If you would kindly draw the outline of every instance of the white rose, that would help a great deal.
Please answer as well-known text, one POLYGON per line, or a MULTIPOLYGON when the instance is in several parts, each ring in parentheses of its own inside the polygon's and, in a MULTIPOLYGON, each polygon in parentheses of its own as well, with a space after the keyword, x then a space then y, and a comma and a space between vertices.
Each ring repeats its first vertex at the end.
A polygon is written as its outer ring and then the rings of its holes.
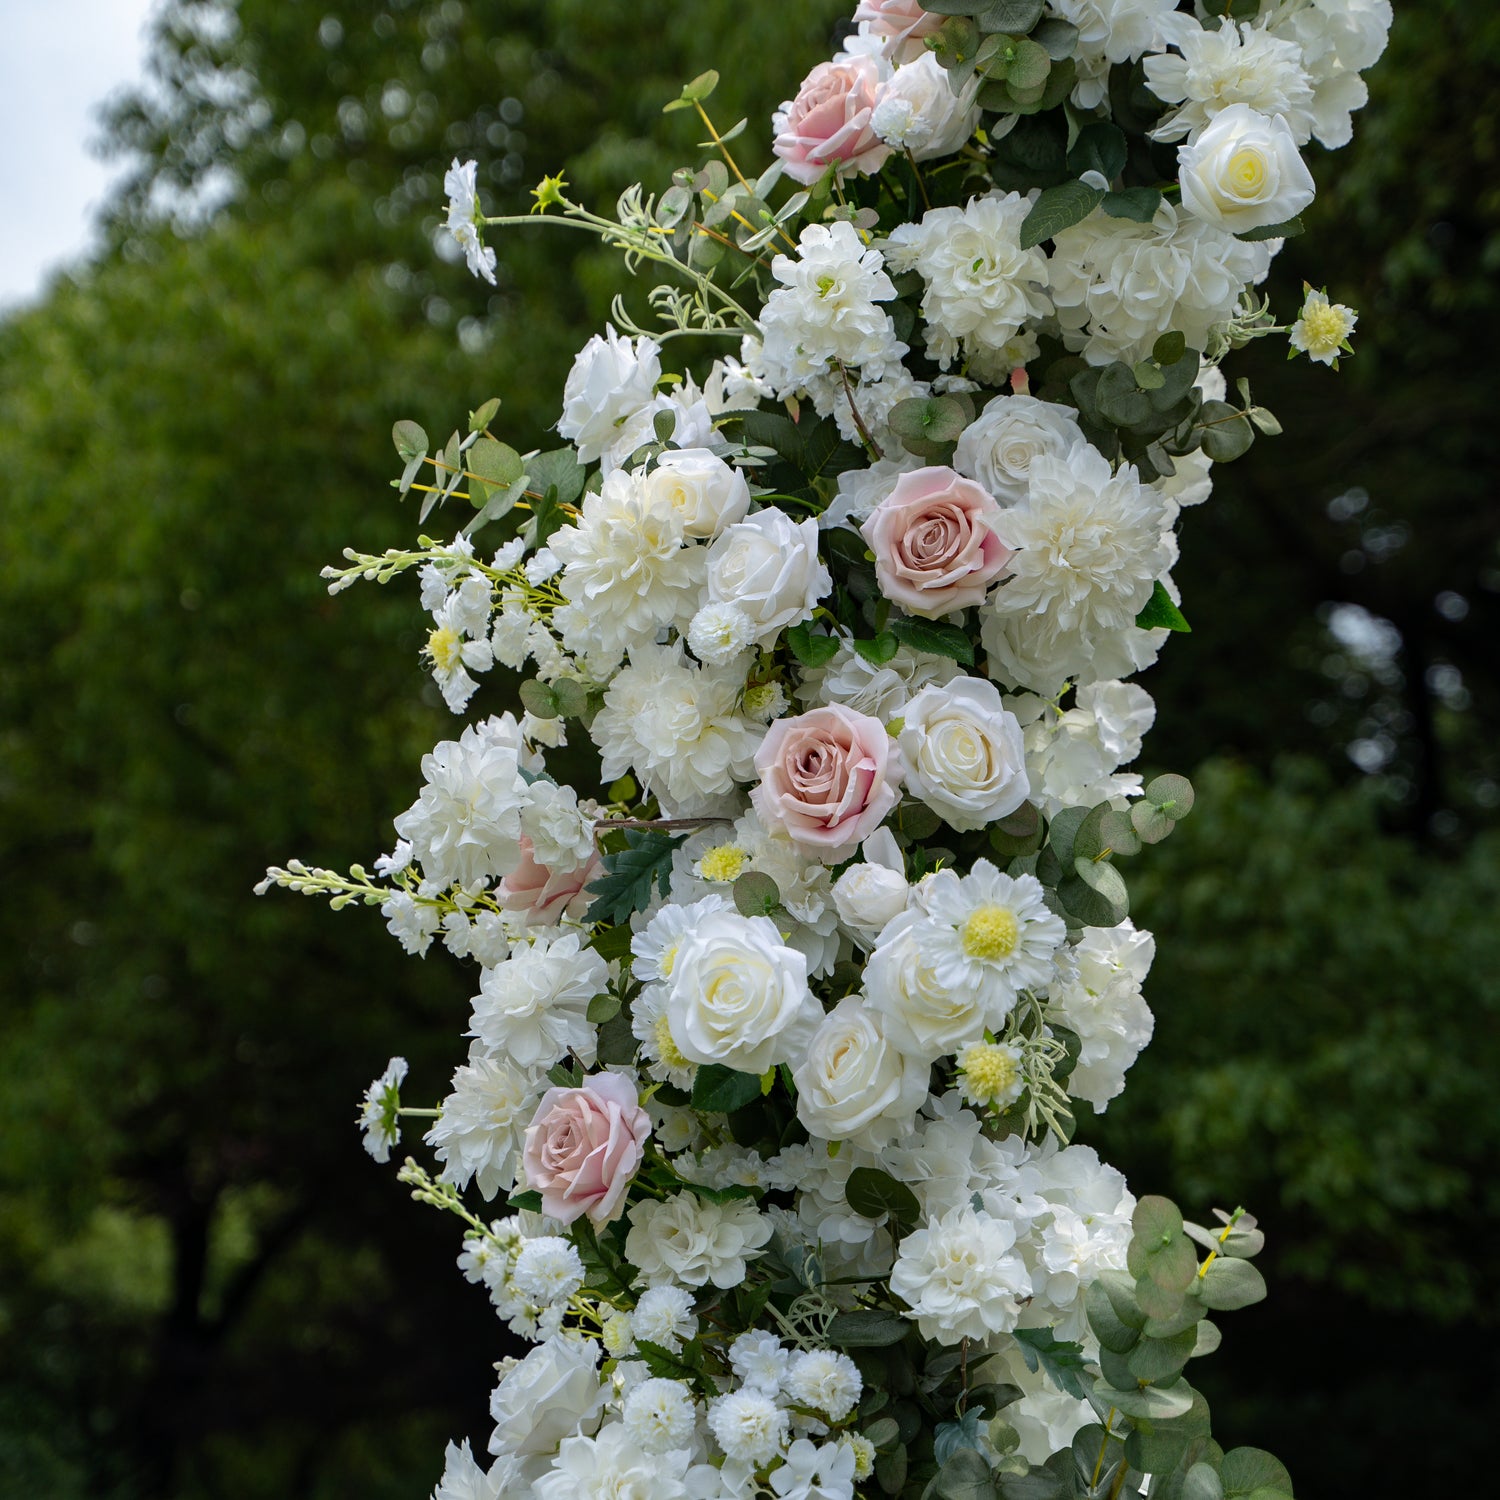
POLYGON ((813 518, 799 524, 778 508, 767 508, 728 528, 708 550, 707 601, 736 605, 750 620, 755 629, 754 645, 769 646, 783 628, 810 617, 817 603, 832 587, 831 576, 818 557, 818 527, 813 518))
POLYGON ((666 1005, 669 1031, 682 1055, 699 1064, 719 1064, 748 1073, 763 1074, 775 1064, 798 1059, 822 1014, 807 985, 807 957, 784 944, 774 923, 766 917, 747 918, 731 911, 709 913, 683 938, 673 963, 666 1005))
POLYGON ((1004 709, 998 690, 987 681, 966 676, 943 687, 926 687, 907 704, 899 742, 908 789, 957 831, 974 831, 1017 810, 1030 796, 1022 731, 1014 716, 1004 709))
POLYGON ((751 496, 743 473, 703 447, 664 451, 644 485, 651 499, 666 501, 682 518, 684 536, 710 540, 746 516, 751 496))
POLYGON ((909 891, 908 882, 900 872, 875 863, 860 863, 849 867, 833 886, 832 894, 841 922, 867 944, 886 924, 905 910, 909 891))
POLYGON ((828 1014, 809 1044, 804 1061, 794 1070, 797 1116, 813 1136, 832 1141, 850 1140, 873 1151, 909 1129, 913 1118, 927 1096, 928 1064, 904 1055, 885 1039, 883 1017, 857 996, 847 996, 828 1014))
POLYGON ((1039 455, 1063 457, 1084 438, 1071 408, 1020 394, 993 398, 975 421, 963 431, 957 443, 953 463, 958 472, 980 483, 1002 506, 1022 504, 1028 496, 1032 461, 1039 455))
POLYGON ((536 1347, 502 1376, 490 1399, 490 1412, 497 1424, 489 1442, 489 1452, 497 1455, 554 1454, 562 1440, 580 1432, 591 1432, 597 1427, 605 1394, 597 1370, 601 1347, 592 1340, 559 1335, 536 1347))
POLYGON ((979 122, 980 111, 975 99, 977 88, 968 86, 961 94, 955 93, 946 71, 931 52, 927 52, 898 69, 878 90, 871 122, 876 135, 898 150, 909 151, 916 162, 957 152, 973 134, 979 122))
POLYGON ((869 959, 864 976, 866 996, 871 1006, 885 1017, 885 1034, 902 1052, 927 1064, 983 1037, 986 1027, 991 1024, 993 1008, 978 986, 943 984, 935 971, 936 953, 923 950, 923 940, 931 935, 922 931, 918 913, 898 918, 869 959))
POLYGON ((576 358, 565 384, 563 413, 557 427, 561 436, 577 445, 580 462, 595 462, 617 440, 619 427, 654 400, 656 384, 661 374, 658 345, 648 338, 634 340, 623 338, 610 326, 605 337, 593 336, 576 358))
POLYGON ((1290 127, 1282 117, 1266 117, 1244 104, 1234 104, 1221 111, 1193 142, 1178 148, 1183 207, 1204 221, 1234 233, 1286 222, 1311 204, 1315 196, 1315 183, 1299 152, 1290 127))

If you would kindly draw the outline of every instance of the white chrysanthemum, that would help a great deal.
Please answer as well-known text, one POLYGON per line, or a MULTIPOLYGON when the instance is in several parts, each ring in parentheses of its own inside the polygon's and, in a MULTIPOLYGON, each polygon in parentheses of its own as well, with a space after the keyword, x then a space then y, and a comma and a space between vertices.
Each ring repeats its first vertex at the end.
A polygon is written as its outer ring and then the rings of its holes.
POLYGON ((959 346, 993 350, 1004 346, 1028 321, 1048 316, 1053 309, 1046 292, 1049 276, 1047 257, 1039 248, 1021 249, 1019 229, 1030 208, 1030 200, 1016 193, 995 193, 971 200, 965 208, 948 207, 928 211, 919 224, 904 224, 892 232, 886 253, 888 262, 902 269, 917 269, 927 285, 921 305, 927 328, 929 353, 946 369, 957 357, 959 346))
POLYGON ((1145 690, 1134 684, 1111 680, 1080 688, 1074 707, 1063 712, 1050 700, 1027 694, 1005 700, 1023 728, 1032 799, 1048 819, 1066 806, 1092 807, 1140 792, 1141 776, 1118 771, 1140 754, 1143 736, 1155 720, 1155 704, 1145 690))
POLYGON ((647 1074, 653 1079, 684 1089, 691 1089, 698 1065, 681 1051, 673 1035, 667 1009, 668 985, 659 982, 645 985, 633 1002, 631 1012, 632 1033, 639 1043, 647 1074))
POLYGON ((697 1334, 698 1326, 692 1295, 680 1287, 665 1285, 651 1287, 641 1295, 631 1321, 633 1337, 654 1343, 675 1354, 697 1334))
POLYGON ((1155 954, 1153 934, 1137 930, 1129 920, 1114 928, 1087 928, 1081 941, 1069 951, 1069 962, 1049 990, 1048 1012, 1059 1024, 1077 1033, 1083 1046, 1068 1086, 1071 1096, 1086 1100, 1100 1113, 1124 1089, 1124 1075, 1152 1036, 1155 1020, 1140 991, 1155 954))
POLYGON ((770 294, 761 317, 762 361, 767 380, 778 395, 791 394, 826 372, 832 363, 863 372, 870 380, 899 365, 908 348, 897 339, 891 318, 879 304, 896 298, 895 288, 883 269, 879 253, 866 247, 852 223, 838 222, 831 225, 809 224, 800 234, 797 258, 777 254, 771 270, 779 286, 770 294))
POLYGON ((519 771, 527 763, 516 719, 509 713, 469 726, 457 741, 442 741, 421 761, 425 784, 414 805, 394 820, 397 833, 410 844, 426 878, 441 888, 454 884, 471 887, 510 873, 520 864, 521 811, 529 799, 529 790, 519 771))
POLYGON ((515 1185, 526 1125, 530 1123, 543 1084, 538 1075, 503 1056, 487 1055, 477 1046, 471 1049, 469 1061, 454 1072, 451 1093, 442 1103, 440 1115, 424 1138, 444 1167, 442 1178, 462 1189, 473 1179, 486 1201, 510 1192, 515 1185))
POLYGON ((563 1440, 554 1468, 536 1481, 530 1493, 538 1500, 684 1500, 689 1496, 684 1481, 692 1457, 687 1449, 649 1453, 637 1443, 623 1424, 603 1427, 596 1438, 574 1437, 563 1440))
POLYGON ((789 1436, 789 1415, 763 1390, 748 1387, 713 1400, 708 1407, 708 1425, 720 1447, 729 1458, 760 1467, 766 1465, 781 1451, 789 1436))
POLYGON ((384 1072, 368 1086, 362 1102, 359 1120, 364 1148, 376 1162, 383 1164, 389 1161, 391 1149, 401 1141, 399 1117, 400 1101, 400 1086, 409 1072, 407 1060, 401 1057, 391 1057, 384 1072))
MULTIPOLYGON (((682 1192, 664 1201, 646 1200, 632 1206, 625 1253, 649 1286, 671 1281, 694 1287, 709 1283, 722 1288, 738 1285, 745 1277, 748 1260, 758 1256, 770 1238, 771 1226, 752 1202, 740 1198, 722 1204, 701 1200, 692 1192, 682 1192)), ((636 1337, 641 1337, 640 1306, 636 1313, 636 1337)))
POLYGON ((505 1054, 521 1068, 548 1068, 571 1051, 588 1065, 595 1059, 596 1029, 587 1019, 588 1003, 608 986, 608 965, 594 950, 582 947, 578 932, 538 935, 530 946, 518 947, 504 963, 482 974, 480 994, 474 998, 469 1035, 479 1038, 488 1050, 505 1054))
POLYGON ((1133 465, 1112 473, 1108 461, 1092 446, 1080 443, 1064 460, 1044 455, 1032 463, 1030 497, 1007 514, 1007 538, 1016 549, 1009 580, 991 595, 986 609, 999 614, 1039 617, 1060 630, 1118 629, 1130 626, 1152 595, 1155 582, 1171 566, 1172 554, 1163 534, 1164 507, 1160 494, 1141 485, 1133 465))
POLYGON ((826 667, 805 671, 796 695, 807 708, 836 703, 884 722, 901 716, 908 702, 928 685, 944 686, 963 673, 954 661, 900 647, 890 661, 878 666, 843 645, 826 667))
POLYGON ((1016 1237, 1014 1225, 964 1207, 944 1215, 904 1238, 890 1276, 891 1291, 909 1304, 910 1312, 924 1338, 951 1345, 968 1338, 980 1340, 1017 1327, 1021 1303, 1033 1290, 1023 1262, 1014 1252, 1016 1237))
POLYGON ((950 869, 935 872, 916 888, 916 901, 927 912, 933 927, 922 924, 920 939, 934 956, 934 970, 940 982, 989 989, 1008 1013, 1020 989, 1043 987, 1050 976, 1053 956, 1066 937, 1065 923, 1046 906, 1042 884, 1033 876, 1010 877, 981 857, 962 878, 950 869))
POLYGON ((558 585, 570 606, 557 611, 553 620, 566 646, 578 654, 594 651, 619 656, 637 645, 654 641, 660 628, 669 624, 685 630, 696 609, 704 578, 705 554, 700 547, 685 545, 683 515, 671 502, 648 493, 638 477, 617 469, 607 477, 600 493, 585 495, 579 520, 554 532, 550 544, 565 566, 558 585))
POLYGON ((1084 439, 1073 408, 1023 395, 1001 395, 990 400, 976 420, 964 429, 957 442, 953 463, 958 472, 980 483, 1001 505, 1012 506, 1025 501, 1029 493, 1032 463, 1040 456, 1063 458, 1084 439))
POLYGON ((580 463, 595 462, 616 440, 620 428, 653 400, 661 371, 658 344, 647 338, 623 338, 610 326, 603 337, 593 336, 577 356, 565 384, 563 413, 558 424, 559 435, 577 446, 580 463))
POLYGON ((1178 106, 1151 131, 1153 138, 1163 141, 1194 140, 1221 109, 1238 102, 1264 114, 1285 118, 1298 145, 1306 145, 1313 130, 1313 94, 1300 47, 1250 23, 1237 25, 1228 20, 1208 29, 1183 16, 1174 26, 1171 41, 1181 54, 1165 53, 1143 59, 1147 86, 1163 102, 1178 106))
POLYGON ((479 225, 482 219, 477 193, 477 162, 472 160, 461 164, 455 157, 444 178, 444 189, 448 196, 446 226, 463 249, 469 270, 492 285, 496 284, 495 269, 497 258, 495 250, 482 244, 479 235, 479 225))
POLYGON ((682 1381, 653 1377, 633 1388, 623 1404, 622 1419, 627 1434, 644 1451, 651 1454, 662 1454, 675 1449, 686 1449, 691 1446, 696 1424, 696 1411, 692 1393, 682 1381))
POLYGON ((750 1330, 738 1336, 730 1346, 729 1355, 732 1369, 746 1386, 774 1396, 780 1389, 785 1377, 790 1355, 775 1335, 765 1330, 750 1330))
POLYGON ((717 801, 753 777, 753 756, 765 733, 765 726, 740 713, 743 670, 701 667, 687 660, 679 644, 665 647, 643 646, 631 652, 630 664, 613 679, 589 731, 600 750, 606 782, 633 770, 642 787, 656 795, 670 815, 694 816, 717 811, 717 801))
POLYGON ((1130 364, 1147 356, 1164 327, 1182 332, 1190 348, 1204 349, 1210 329, 1233 316, 1242 290, 1264 277, 1272 256, 1265 243, 1248 243, 1164 202, 1149 225, 1113 218, 1098 212, 1055 236, 1051 260, 1051 295, 1069 347, 1078 349, 1092 365, 1120 359, 1130 364))
POLYGON ((1326 293, 1308 287, 1301 313, 1290 329, 1289 341, 1294 350, 1308 354, 1312 360, 1336 367, 1340 353, 1350 353, 1349 340, 1357 324, 1357 313, 1347 305, 1331 303, 1326 293))
POLYGON ((633 977, 643 982, 665 981, 670 979, 678 947, 703 916, 732 908, 732 902, 722 895, 711 894, 689 905, 666 904, 651 916, 642 930, 632 937, 633 977))
POLYGON ((791 1357, 785 1382, 786 1393, 796 1403, 814 1408, 824 1414, 833 1422, 840 1422, 852 1411, 860 1396, 863 1382, 858 1368, 847 1355, 831 1350, 798 1351, 791 1357))

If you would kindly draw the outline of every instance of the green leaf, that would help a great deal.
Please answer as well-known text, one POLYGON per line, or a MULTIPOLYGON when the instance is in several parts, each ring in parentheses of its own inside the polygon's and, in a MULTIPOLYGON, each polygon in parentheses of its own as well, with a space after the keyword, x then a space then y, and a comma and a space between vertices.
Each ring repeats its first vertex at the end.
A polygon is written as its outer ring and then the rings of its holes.
POLYGON ((734 882, 731 888, 736 909, 742 915, 748 917, 769 916, 780 909, 782 900, 780 890, 774 878, 763 871, 745 871, 734 882))
POLYGON ((622 1004, 617 996, 607 993, 600 993, 591 999, 587 1008, 586 1018, 589 1022, 597 1025, 602 1024, 612 1019, 621 1012, 622 1004))
POLYGON ((900 641, 914 650, 955 660, 966 666, 974 665, 974 648, 966 632, 955 626, 913 617, 900 616, 890 620, 888 629, 900 641))
POLYGON ((761 1098, 761 1083, 757 1075, 742 1072, 717 1064, 707 1064, 699 1067, 695 1076, 692 1091, 692 1105, 694 1109, 711 1113, 731 1113, 761 1098))
POLYGON ((1151 360, 1145 360, 1134 365, 1132 370, 1137 386, 1142 390, 1149 393, 1163 389, 1166 384, 1166 378, 1160 367, 1151 360))
POLYGON ((1034 852, 1042 846, 1043 830, 1041 816, 1034 804, 1026 801, 1018 809, 990 826, 989 835, 991 846, 997 853, 1007 858, 1020 857, 1034 852))
POLYGON ((1059 1341, 1050 1328, 1017 1328, 1013 1333, 1029 1370, 1035 1373, 1040 1367, 1058 1388, 1077 1399, 1088 1400, 1088 1388, 1084 1383, 1086 1371, 1082 1348, 1078 1343, 1059 1341))
POLYGON ((1227 1451, 1218 1469, 1226 1500, 1233 1500, 1240 1496, 1248 1496, 1257 1490, 1266 1489, 1292 1494, 1293 1486, 1290 1474, 1284 1465, 1272 1454, 1264 1450, 1246 1446, 1227 1451))
POLYGON ((851 1172, 845 1187, 846 1201, 851 1210, 868 1218, 877 1219, 887 1215, 900 1224, 915 1224, 921 1220, 920 1202, 910 1188, 879 1168, 860 1167, 851 1172))
POLYGON ((654 886, 665 897, 668 893, 676 838, 658 831, 632 829, 625 832, 626 849, 602 856, 606 874, 588 886, 587 891, 595 897, 585 916, 586 921, 625 925, 634 912, 645 910, 650 903, 654 886))
POLYGON ((497 413, 501 404, 500 397, 491 399, 469 414, 469 431, 471 435, 483 432, 497 413))
POLYGON ((1123 1271, 1112 1269, 1100 1272, 1092 1285, 1100 1285, 1108 1297, 1115 1315, 1123 1324, 1139 1329, 1146 1323, 1146 1316, 1135 1298, 1134 1278, 1123 1271))
POLYGON ((1184 1480, 1182 1490, 1182 1500, 1224 1500, 1224 1490, 1217 1473, 1208 1463, 1197 1463, 1190 1468, 1184 1480))
POLYGON ((637 1045, 629 1015, 621 1011, 599 1026, 597 1038, 597 1061, 603 1065, 627 1065, 634 1061, 637 1045))
POLYGON ((871 640, 854 640, 851 648, 864 659, 876 666, 881 666, 893 659, 899 648, 899 642, 894 634, 886 630, 871 640))
POLYGON ((1125 1415, 1154 1422, 1168 1420, 1185 1414, 1193 1407, 1194 1391, 1184 1380, 1169 1387, 1149 1386, 1132 1389, 1120 1389, 1101 1385, 1095 1387, 1094 1394, 1098 1400, 1112 1406, 1125 1415))
POLYGON ((1022 249, 1032 248, 1084 219, 1101 204, 1105 196, 1104 191, 1075 180, 1044 189, 1035 202, 1020 226, 1020 245, 1022 249))
POLYGON ((525 471, 521 456, 511 447, 488 437, 480 437, 467 453, 467 468, 489 485, 506 489, 517 481, 525 471))
POLYGON ((801 664, 810 668, 816 668, 824 665, 837 655, 840 648, 840 641, 836 636, 815 635, 808 623, 804 622, 787 629, 784 637, 793 655, 801 664))
POLYGON ((994 1500, 996 1493, 994 1477, 989 1462, 977 1451, 966 1448, 958 1450, 942 1467, 925 1493, 933 1500, 994 1500))
POLYGON ((1137 615, 1135 623, 1140 629, 1152 629, 1163 628, 1180 633, 1191 633, 1192 628, 1178 607, 1172 600, 1161 580, 1157 580, 1154 585, 1152 596, 1137 615))
MULTIPOLYGON (((988 32, 1005 33, 1014 36, 1024 36, 1036 26, 1045 9, 1045 0, 985 0, 981 7, 966 13, 974 15, 982 29, 988 32)), ((923 9, 936 8, 924 4, 923 9)))
POLYGON ((1197 1341, 1197 1328, 1193 1327, 1169 1338, 1143 1338, 1128 1356, 1129 1369, 1138 1381, 1153 1383, 1171 1380, 1178 1376, 1192 1355, 1197 1341))
POLYGON ((1071 23, 1058 18, 1046 18, 1031 31, 1032 39, 1047 50, 1049 56, 1055 63, 1070 59, 1076 50, 1080 35, 1079 28, 1071 23))
POLYGON ((1159 843, 1171 833, 1176 824, 1160 810, 1145 800, 1132 805, 1130 815, 1132 826, 1143 843, 1151 844, 1159 843))
POLYGON ((1176 774, 1168 773, 1152 779, 1144 788, 1143 795, 1146 801, 1159 809, 1174 822, 1187 817, 1195 804, 1195 793, 1191 783, 1187 778, 1176 774))
POLYGON ((882 1309, 859 1309, 835 1314, 830 1321, 826 1335, 829 1346, 842 1349, 887 1347, 901 1342, 912 1329, 913 1324, 896 1312, 882 1309))
POLYGON ((1126 1323, 1120 1319, 1105 1288, 1096 1280, 1088 1285, 1085 1295, 1085 1305, 1090 1326, 1102 1347, 1121 1355, 1128 1354, 1143 1337, 1139 1328, 1126 1323))
POLYGON ((519 688, 519 696, 524 707, 537 719, 548 720, 559 718, 561 711, 557 695, 553 688, 537 679, 531 678, 523 681, 519 688))
POLYGON ((1262 226, 1239 233, 1236 237, 1244 242, 1258 242, 1272 239, 1296 237, 1305 232, 1305 227, 1299 216, 1274 224, 1262 226))
POLYGON ((1142 841, 1130 822, 1128 814, 1109 808, 1100 821, 1098 835, 1102 848, 1119 855, 1128 856, 1138 853, 1142 846, 1142 841))
POLYGON ((904 1446, 879 1453, 875 1461, 875 1477, 883 1494, 897 1497, 904 1489, 908 1468, 908 1459, 904 1446))
POLYGON ((508 1207, 515 1211, 526 1211, 539 1212, 542 1207, 542 1194, 536 1190, 526 1190, 509 1196, 508 1207))
POLYGON ((609 962, 618 961, 628 956, 631 952, 632 933, 629 927, 621 925, 600 928, 589 940, 588 946, 609 962))
POLYGON ((1096 121, 1083 127, 1066 158, 1069 171, 1080 178, 1088 170, 1098 171, 1111 182, 1124 169, 1128 152, 1125 135, 1117 125, 1104 121, 1096 121))
POLYGON ((1162 193, 1157 189, 1145 187, 1132 187, 1107 193, 1100 206, 1108 216, 1140 223, 1152 223, 1162 202, 1162 193))
POLYGON ((394 423, 392 430, 392 438, 399 456, 404 463, 409 463, 414 459, 424 458, 430 449, 428 434, 417 422, 407 419, 402 419, 394 423))
POLYGON ((1178 331, 1173 330, 1163 334, 1155 341, 1151 357, 1163 366, 1176 364, 1184 355, 1187 347, 1185 335, 1178 331))
POLYGON ((980 1428, 981 1414, 977 1408, 968 1407, 960 1419, 939 1423, 934 1430, 933 1445, 934 1457, 939 1464, 945 1464, 961 1450, 967 1449, 982 1453, 984 1444, 980 1428))
POLYGON ((1005 80, 1013 95, 1022 96, 1031 93, 1039 94, 1045 85, 1052 68, 1052 59, 1046 48, 1027 38, 1015 44, 1010 58, 1004 68, 1005 80))
POLYGON ((1104 367, 1099 379, 1095 394, 1099 412, 1105 420, 1116 426, 1129 427, 1149 419, 1153 411, 1149 394, 1138 387, 1134 370, 1129 365, 1116 361, 1104 367))
POLYGON ((1211 1263, 1199 1278, 1199 1295, 1204 1306, 1212 1310, 1233 1310, 1254 1304, 1264 1299, 1267 1294, 1265 1281, 1258 1269, 1249 1261, 1219 1257, 1211 1263))
POLYGON ((1207 401, 1202 406, 1199 418, 1200 444, 1204 453, 1214 462, 1229 462, 1243 455, 1253 443, 1255 434, 1253 425, 1244 413, 1224 401, 1207 401))
POLYGON ((672 1353, 664 1347, 647 1340, 636 1340, 637 1355, 647 1366, 653 1376, 668 1379, 694 1381, 697 1374, 696 1368, 683 1357, 672 1353))
POLYGON ((549 489, 556 489, 556 502, 560 505, 573 505, 582 494, 587 474, 586 468, 578 462, 575 450, 570 446, 535 455, 527 461, 527 470, 533 487, 538 494, 545 495, 549 489))
POLYGON ((1058 886, 1058 895, 1068 913, 1086 926, 1116 927, 1129 914, 1129 897, 1125 882, 1119 871, 1108 861, 1075 857, 1072 876, 1064 879, 1058 886))

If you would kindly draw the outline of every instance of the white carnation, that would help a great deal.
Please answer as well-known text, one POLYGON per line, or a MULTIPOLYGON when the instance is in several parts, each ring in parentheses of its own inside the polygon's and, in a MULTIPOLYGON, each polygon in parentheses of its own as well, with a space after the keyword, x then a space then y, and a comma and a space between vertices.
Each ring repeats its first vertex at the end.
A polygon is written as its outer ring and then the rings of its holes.
POLYGON ((676 1286, 653 1286, 642 1294, 632 1315, 632 1335, 656 1344, 676 1354, 699 1331, 692 1294, 676 1286))
POLYGON ((694 616, 687 633, 688 646, 700 661, 709 666, 721 666, 733 662, 754 642, 755 626, 745 612, 734 603, 711 603, 700 609, 694 616))
POLYGON ((687 1449, 692 1445, 696 1424, 696 1410, 691 1390, 681 1381, 654 1377, 631 1389, 623 1405, 622 1414, 623 1425, 631 1440, 647 1454, 663 1454, 675 1449, 687 1449))
POLYGON ((478 1046, 471 1049, 469 1061, 454 1072, 450 1096, 443 1100, 439 1117, 424 1138, 444 1167, 442 1178, 463 1190, 473 1180, 486 1201, 515 1188, 525 1129, 534 1115, 542 1084, 538 1075, 503 1056, 488 1055, 478 1046))
POLYGON ((788 1413, 761 1389, 746 1388, 718 1398, 709 1404, 707 1421, 714 1437, 728 1458, 760 1467, 766 1465, 781 1451, 789 1436, 788 1413))
POLYGON ((980 1340, 1017 1327, 1022 1303, 1033 1290, 1024 1264, 1014 1252, 1016 1236, 1013 1224, 964 1207, 929 1221, 927 1227, 905 1236, 890 1275, 891 1291, 907 1302, 924 1338, 953 1346, 968 1338, 980 1340))
POLYGON ((518 947, 505 962, 482 973, 480 994, 474 998, 470 1032, 493 1053, 504 1053, 520 1068, 547 1068, 571 1052, 590 1065, 594 1059, 597 1033, 587 1018, 588 1003, 608 985, 608 965, 594 950, 582 947, 577 931, 553 936, 539 935, 529 947, 518 947))
POLYGON ((1151 1037, 1155 1021, 1140 991, 1155 954, 1153 934, 1137 930, 1128 920, 1114 928, 1087 928, 1081 941, 1071 949, 1071 960, 1060 983, 1055 981, 1049 992, 1048 1011, 1059 1023, 1078 1034, 1083 1048, 1067 1087, 1071 1096, 1089 1101, 1099 1113, 1124 1089, 1124 1075, 1151 1037))
POLYGON ((533 1304, 542 1307, 566 1303, 583 1285, 584 1268, 577 1249, 565 1238, 548 1235, 529 1239, 517 1255, 511 1274, 515 1290, 533 1304))
POLYGON ((911 793, 958 831, 977 831, 1017 810, 1030 794, 1021 729, 1014 716, 1005 710, 996 687, 981 679, 965 676, 943 687, 927 686, 906 705, 899 740, 906 784, 911 793))
POLYGON ((1063 458, 1084 439, 1073 408, 1022 395, 1004 395, 993 398, 958 438, 953 463, 958 472, 976 481, 1005 507, 1024 502, 1029 494, 1031 466, 1039 456, 1063 458))
MULTIPOLYGON (((664 1201, 644 1200, 631 1207, 625 1254, 648 1285, 671 1281, 694 1287, 709 1283, 722 1288, 735 1287, 745 1278, 748 1260, 757 1257, 770 1239, 771 1225, 750 1200, 736 1199, 722 1204, 701 1200, 692 1192, 682 1192, 664 1201)), ((636 1336, 643 1337, 639 1307, 635 1316, 636 1336)))
POLYGON ((594 463, 617 438, 620 426, 652 402, 661 372, 658 345, 646 337, 638 340, 623 338, 610 326, 603 337, 593 336, 576 358, 565 384, 563 413, 557 427, 561 437, 576 444, 581 463, 594 463))
POLYGON ((847 1355, 831 1350, 807 1350, 797 1352, 791 1357, 785 1382, 786 1393, 796 1403, 814 1408, 827 1416, 831 1422, 840 1422, 852 1411, 861 1394, 863 1382, 858 1368, 847 1355))

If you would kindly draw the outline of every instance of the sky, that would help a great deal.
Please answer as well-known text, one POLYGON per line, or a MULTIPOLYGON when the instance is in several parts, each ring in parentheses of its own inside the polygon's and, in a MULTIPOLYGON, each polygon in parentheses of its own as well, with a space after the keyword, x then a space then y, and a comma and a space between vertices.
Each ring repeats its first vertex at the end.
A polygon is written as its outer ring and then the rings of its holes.
POLYGON ((96 108, 108 95, 144 76, 144 26, 156 0, 0 0, 0 143, 0 184, 6 212, 0 218, 0 309, 35 300, 52 271, 87 254, 95 239, 91 221, 117 168, 97 160, 88 145, 99 133, 96 108))

